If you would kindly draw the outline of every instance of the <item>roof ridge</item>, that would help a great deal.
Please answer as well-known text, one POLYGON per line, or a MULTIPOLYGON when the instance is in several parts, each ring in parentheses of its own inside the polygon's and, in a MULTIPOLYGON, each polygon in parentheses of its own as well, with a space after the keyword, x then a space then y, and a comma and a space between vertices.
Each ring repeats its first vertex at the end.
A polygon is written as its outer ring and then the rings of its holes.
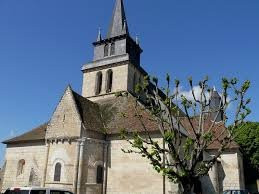
MULTIPOLYGON (((89 128, 89 123, 91 127, 91 125, 89 122, 91 119, 93 123, 95 119, 91 118, 93 114, 95 116, 97 120, 95 121, 99 123, 99 128, 100 126, 100 122, 102 123, 100 118, 98 117, 102 116, 100 114, 100 105, 97 103, 93 102, 77 93, 74 90, 73 92, 73 97, 75 101, 77 109, 82 120, 82 122, 85 128, 89 128)), ((102 126, 103 128, 103 124, 101 124, 102 126)))
POLYGON ((84 97, 73 90, 72 91, 74 96, 81 98, 86 101, 91 103, 92 104, 98 105, 98 104, 92 101, 91 101, 85 97, 84 97))
MULTIPOLYGON (((42 124, 41 124, 37 127, 35 127, 29 131, 23 133, 14 137, 4 140, 2 143, 6 144, 18 141, 22 141, 18 139, 22 137, 23 137, 32 133, 32 132, 36 132, 35 131, 40 129, 45 128, 44 130, 46 133, 47 126, 49 122, 50 121, 46 122, 42 124)), ((45 140, 45 135, 44 138, 45 140)))

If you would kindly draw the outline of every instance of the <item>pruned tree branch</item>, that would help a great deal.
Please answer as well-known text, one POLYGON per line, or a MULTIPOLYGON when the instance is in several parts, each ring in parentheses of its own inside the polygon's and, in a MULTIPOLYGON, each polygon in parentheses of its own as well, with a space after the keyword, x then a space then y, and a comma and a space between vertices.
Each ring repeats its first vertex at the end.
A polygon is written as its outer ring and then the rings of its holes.
POLYGON ((124 129, 121 136, 130 143, 131 147, 127 150, 122 150, 126 153, 132 153, 139 154, 143 157, 147 158, 156 171, 162 174, 172 181, 181 184, 186 191, 193 187, 195 181, 200 177, 208 174, 208 172, 225 150, 231 146, 235 135, 234 131, 245 119, 251 112, 248 106, 251 100, 244 98, 250 86, 250 82, 246 81, 239 86, 236 78, 230 79, 222 78, 222 92, 216 105, 211 96, 209 99, 207 94, 215 92, 208 84, 208 77, 199 82, 200 92, 196 97, 192 78, 189 78, 189 84, 192 96, 192 99, 188 99, 179 93, 180 81, 176 79, 173 90, 171 87, 171 80, 169 75, 166 76, 166 87, 162 89, 159 87, 157 78, 145 77, 143 83, 137 85, 135 90, 138 94, 135 106, 135 115, 141 125, 142 129, 136 129, 136 131, 145 131, 144 135, 136 133, 130 134, 124 129), (157 124, 159 133, 162 141, 157 141, 151 136, 148 128, 143 120, 143 111, 148 112, 150 116, 149 121, 157 124), (229 124, 228 115, 228 108, 230 104, 236 105, 237 108, 233 117, 233 121, 229 124), (218 145, 214 148, 214 154, 208 158, 203 157, 210 147, 216 143, 218 145), (230 124, 229 128, 225 125, 230 124), (220 122, 217 118, 221 118, 220 122))

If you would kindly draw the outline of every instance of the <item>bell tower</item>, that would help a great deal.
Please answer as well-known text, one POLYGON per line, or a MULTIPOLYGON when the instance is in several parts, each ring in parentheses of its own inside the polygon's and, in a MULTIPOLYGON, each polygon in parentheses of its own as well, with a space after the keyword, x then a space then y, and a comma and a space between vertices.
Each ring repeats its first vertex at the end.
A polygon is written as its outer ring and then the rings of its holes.
POLYGON ((126 91, 134 93, 134 85, 141 81, 146 74, 145 70, 140 65, 140 57, 142 50, 137 39, 133 40, 130 35, 129 31, 124 7, 123 0, 116 0, 111 22, 107 34, 104 39, 99 28, 97 39, 93 44, 94 52, 93 61, 82 66, 83 78, 82 95, 90 100, 95 101, 114 96, 116 92, 126 91))

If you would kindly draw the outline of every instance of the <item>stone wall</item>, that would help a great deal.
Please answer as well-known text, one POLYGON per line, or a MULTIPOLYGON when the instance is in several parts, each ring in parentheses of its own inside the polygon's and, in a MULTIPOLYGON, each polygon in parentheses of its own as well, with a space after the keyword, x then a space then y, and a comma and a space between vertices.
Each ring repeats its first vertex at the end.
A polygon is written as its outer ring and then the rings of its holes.
POLYGON ((106 73, 110 68, 113 72, 113 74, 112 93, 120 91, 125 91, 127 90, 128 76, 128 66, 129 65, 126 64, 122 65, 108 68, 100 69, 95 71, 85 72, 83 75, 83 81, 82 94, 84 97, 88 97, 90 100, 94 101, 98 98, 94 98, 96 95, 96 90, 95 92, 96 86, 96 76, 98 72, 102 72, 102 87, 101 92, 98 96, 105 95, 106 95, 106 86, 107 82, 106 73), (93 97, 91 98, 89 98, 89 97, 93 97))
MULTIPOLYGON (((146 159, 137 154, 126 154, 121 151, 122 148, 126 149, 130 147, 127 141, 112 139, 107 150, 107 157, 105 157, 106 153, 105 144, 101 141, 86 141, 83 151, 83 162, 80 193, 95 194, 101 194, 103 190, 107 189, 107 194, 130 194, 134 193, 153 194, 161 193, 163 189, 163 183, 162 176, 155 171, 146 159), (107 169, 104 168, 104 185, 96 183, 97 165, 105 166, 107 160, 107 169), (106 169, 107 171, 107 185, 106 182, 106 169)), ((35 174, 32 185, 39 186, 42 178, 46 153, 46 147, 44 142, 39 143, 24 144, 12 146, 8 146, 6 152, 6 168, 3 181, 3 191, 10 187, 17 186, 29 186, 32 169, 35 174), (22 159, 26 160, 23 174, 17 176, 17 170, 18 162, 22 159)), ((75 178, 75 170, 77 158, 78 142, 59 141, 50 143, 49 156, 47 168, 46 187, 51 187, 68 189, 72 191, 75 178), (57 162, 62 163, 61 178, 61 182, 54 182, 54 169, 57 162)), ((244 189, 244 184, 242 166, 242 155, 237 151, 223 153, 217 165, 212 168, 207 177, 202 178, 203 193, 222 193, 223 190, 230 189, 244 189)), ((172 184, 167 180, 165 189, 167 194, 172 194, 177 193, 177 186, 172 184)))
POLYGON ((83 76, 83 82, 82 95, 92 101, 96 101, 115 96, 114 95, 114 93, 121 91, 128 91, 134 93, 134 85, 142 82, 144 78, 143 74, 133 65, 131 64, 125 64, 119 66, 111 67, 109 68, 105 67, 102 69, 97 70, 93 71, 85 72, 83 76), (112 89, 111 94, 107 93, 106 94, 107 76, 107 71, 111 69, 113 72, 113 78, 112 89), (102 72, 102 89, 100 94, 96 96, 95 89, 96 91, 96 77, 98 72, 102 72), (135 78, 135 82, 134 84, 134 80, 135 78))
POLYGON ((143 75, 134 65, 130 64, 129 66, 128 77, 128 91, 135 93, 134 92, 136 84, 141 83, 143 81, 144 77, 143 75))
POLYGON ((2 190, 3 176, 4 169, 0 168, 0 194, 2 190))
POLYGON ((82 186, 81 193, 94 194, 102 194, 102 184, 97 184, 96 177, 97 179, 97 167, 100 166, 104 167, 104 161, 105 144, 92 141, 87 141, 84 151, 84 159, 82 179, 82 186))
MULTIPOLYGON (((138 193, 153 194, 162 193, 163 186, 162 181, 162 176, 155 171, 146 159, 143 159, 140 155, 136 154, 126 154, 121 151, 122 148, 126 149, 129 148, 129 144, 122 140, 112 140, 109 147, 108 158, 108 171, 107 194, 115 194, 122 193, 127 194, 138 193)), ((210 170, 209 175, 204 177, 201 179, 203 191, 203 193, 221 193, 225 190, 230 189, 244 189, 243 167, 242 160, 242 156, 238 150, 225 152, 222 156, 217 164, 210 170)), ((165 186, 166 193, 177 193, 178 188, 177 185, 173 184, 166 180, 166 188, 165 186)))
MULTIPOLYGON (((148 194, 158 194, 162 193, 163 189, 163 179, 161 175, 156 172, 146 159, 143 159, 140 155, 136 154, 126 154, 122 152, 122 148, 126 149, 129 148, 128 142, 121 140, 112 140, 109 147, 108 158, 108 175, 107 190, 107 194, 117 194, 121 193, 126 194, 135 194, 139 193, 148 194)), ((177 189, 177 185, 173 185, 166 180, 166 194, 176 193, 177 189)))
POLYGON ((32 170, 34 171, 35 175, 34 177, 31 177, 37 185, 34 186, 40 186, 40 184, 42 177, 42 171, 44 163, 43 164, 46 149, 45 148, 45 144, 44 142, 40 142, 38 143, 30 143, 15 145, 14 146, 10 145, 7 147, 6 152, 6 166, 3 179, 3 185, 2 190, 5 190, 10 187, 19 186, 28 186, 30 185, 29 181, 32 170), (19 161, 21 160, 24 159, 25 161, 24 170, 23 168, 23 173, 19 175, 17 174, 18 166, 19 161))
POLYGON ((46 139, 51 139, 60 138, 65 137, 63 138, 70 137, 80 137, 81 133, 81 130, 82 122, 78 111, 72 94, 72 90, 68 88, 60 101, 48 125, 46 135, 46 139))
POLYGON ((223 183, 223 188, 224 190, 231 189, 244 189, 243 169, 240 169, 243 167, 242 160, 238 152, 232 152, 234 153, 228 152, 230 153, 226 153, 221 156, 221 163, 223 167, 225 178, 224 176, 223 183))
POLYGON ((78 143, 76 142, 72 142, 64 141, 66 142, 58 141, 60 142, 50 144, 48 160, 47 167, 46 179, 45 186, 47 187, 62 188, 67 189, 72 191, 73 190, 73 186, 75 167, 75 163, 77 160, 77 153, 78 143), (57 163, 61 163, 61 179, 59 182, 55 182, 54 179, 54 175, 55 167, 57 163))
POLYGON ((236 151, 229 151, 222 154, 218 161, 209 172, 209 176, 206 176, 201 179, 203 188, 203 193, 221 193, 225 190, 232 189, 244 189, 245 187, 243 168, 242 155, 241 157, 239 150, 234 150, 236 151))

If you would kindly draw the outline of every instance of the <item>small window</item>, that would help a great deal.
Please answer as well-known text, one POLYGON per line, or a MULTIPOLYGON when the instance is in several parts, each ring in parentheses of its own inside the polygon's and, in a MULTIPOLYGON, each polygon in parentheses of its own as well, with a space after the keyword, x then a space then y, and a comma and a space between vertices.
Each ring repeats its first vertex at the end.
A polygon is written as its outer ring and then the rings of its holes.
POLYGON ((115 43, 113 43, 111 44, 110 55, 115 55, 115 43))
POLYGON ((103 182, 103 167, 99 165, 97 168, 97 172, 96 181, 97 184, 102 184, 103 182))
POLYGON ((109 45, 107 44, 105 44, 104 49, 104 57, 108 56, 109 49, 109 45))
POLYGON ((113 79, 113 71, 112 70, 108 70, 106 75, 107 77, 107 78, 106 93, 110 93, 112 91, 113 79))
POLYGON ((62 165, 59 163, 58 162, 55 166, 54 177, 54 181, 60 182, 61 178, 61 171, 62 165))
POLYGON ((17 176, 18 176, 24 173, 25 161, 26 160, 22 159, 20 161, 19 159, 17 171, 17 176))
POLYGON ((102 89, 102 73, 100 72, 98 72, 96 76, 96 95, 100 94, 102 89))

